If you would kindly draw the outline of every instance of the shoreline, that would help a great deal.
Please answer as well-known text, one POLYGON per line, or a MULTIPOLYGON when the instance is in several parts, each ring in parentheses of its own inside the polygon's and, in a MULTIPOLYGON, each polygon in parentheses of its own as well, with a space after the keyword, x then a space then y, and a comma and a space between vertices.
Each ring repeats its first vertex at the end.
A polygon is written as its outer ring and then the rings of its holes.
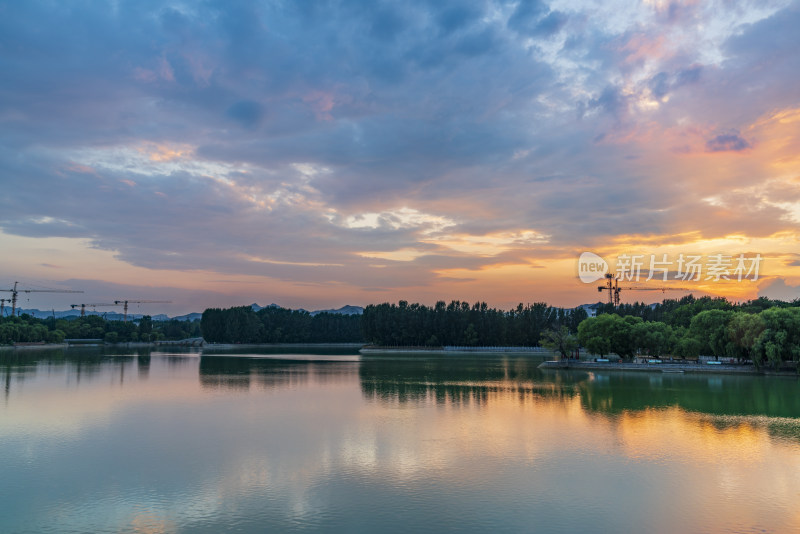
POLYGON ((396 348, 365 348, 363 347, 359 349, 359 353, 364 355, 377 354, 401 354, 405 353, 424 354, 444 354, 444 349, 431 347, 426 349, 396 348))
POLYGON ((530 347, 456 347, 452 346, 438 347, 383 347, 367 346, 360 349, 359 353, 367 355, 372 354, 433 354, 440 355, 444 354, 453 355, 460 355, 475 354, 486 355, 509 354, 529 356, 552 357, 555 353, 540 348, 530 347))
POLYGON ((53 349, 68 348, 68 344, 64 343, 43 343, 41 344, 19 345, 0 345, 0 350, 14 351, 19 350, 27 351, 30 350, 40 350, 47 349, 51 350, 53 349))
POLYGON ((798 377, 797 371, 777 371, 765 368, 757 369, 752 365, 732 365, 728 364, 712 365, 692 363, 631 363, 597 362, 576 360, 562 361, 549 360, 540 364, 538 368, 544 370, 569 370, 592 371, 626 371, 671 374, 727 374, 798 377))
POLYGON ((188 344, 183 344, 179 341, 166 342, 162 341, 157 342, 133 342, 111 343, 100 342, 96 343, 38 343, 14 345, 0 345, 0 350, 22 350, 24 351, 33 350, 83 348, 111 347, 122 348, 140 348, 149 347, 156 348, 162 346, 176 346, 193 347, 188 344))
POLYGON ((100 347, 117 348, 145 348, 149 347, 154 349, 165 348, 198 348, 204 351, 224 351, 240 349, 294 348, 341 349, 359 349, 365 345, 361 343, 285 343, 263 344, 213 344, 192 342, 188 343, 183 340, 178 341, 136 342, 112 343, 82 343, 78 344, 62 343, 49 343, 17 345, 0 345, 0 351, 26 351, 83 348, 96 348, 100 347))
POLYGON ((220 350, 243 349, 268 348, 342 348, 352 349, 364 347, 364 343, 274 343, 256 344, 206 343, 201 347, 205 350, 220 350))

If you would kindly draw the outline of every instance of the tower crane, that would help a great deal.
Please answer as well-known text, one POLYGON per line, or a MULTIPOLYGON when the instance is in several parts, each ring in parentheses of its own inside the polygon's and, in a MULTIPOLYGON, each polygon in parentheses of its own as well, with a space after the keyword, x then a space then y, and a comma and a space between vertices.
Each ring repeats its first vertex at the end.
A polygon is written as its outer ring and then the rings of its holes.
POLYGON ((116 305, 123 304, 124 313, 123 316, 123 322, 127 321, 128 304, 131 303, 171 303, 171 301, 155 300, 115 300, 114 303, 116 305))
POLYGON ((625 290, 627 291, 632 290, 647 291, 660 290, 662 293, 668 290, 678 290, 685 291, 690 289, 683 287, 672 287, 668 286, 650 287, 624 286, 619 286, 619 279, 611 273, 605 273, 605 284, 598 286, 598 292, 608 291, 608 303, 612 304, 617 308, 620 304, 620 291, 625 290))
POLYGON ((85 317, 85 310, 87 306, 92 308, 104 306, 113 306, 116 304, 108 303, 93 303, 91 304, 70 304, 71 308, 74 309, 79 306, 81 310, 80 317, 85 317))
POLYGON ((0 289, 0 291, 5 292, 12 292, 11 304, 12 302, 12 317, 16 311, 16 306, 18 295, 18 293, 36 293, 40 292, 59 293, 83 293, 83 291, 69 290, 45 289, 18 289, 18 282, 15 281, 13 289, 0 289))

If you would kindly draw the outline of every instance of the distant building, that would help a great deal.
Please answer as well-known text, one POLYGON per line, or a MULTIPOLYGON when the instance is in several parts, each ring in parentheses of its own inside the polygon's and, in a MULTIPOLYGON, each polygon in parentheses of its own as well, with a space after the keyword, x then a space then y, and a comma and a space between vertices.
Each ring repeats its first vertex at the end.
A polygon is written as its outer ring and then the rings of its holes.
POLYGON ((587 316, 591 318, 592 317, 596 317, 598 310, 603 307, 603 303, 599 302, 594 304, 585 304, 578 307, 583 309, 587 312, 587 316))

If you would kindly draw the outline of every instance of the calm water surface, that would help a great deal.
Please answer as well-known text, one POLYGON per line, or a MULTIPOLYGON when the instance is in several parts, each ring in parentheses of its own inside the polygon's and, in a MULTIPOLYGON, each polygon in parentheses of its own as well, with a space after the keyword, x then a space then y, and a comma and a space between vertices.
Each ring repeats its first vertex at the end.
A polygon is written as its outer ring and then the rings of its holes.
POLYGON ((84 349, 64 351, 0 352, 0 379, 4 388, 0 419, 0 532, 430 532, 434 531, 567 532, 800 532, 800 382, 794 378, 562 372, 537 370, 540 360, 512 355, 431 357, 410 355, 376 356, 329 352, 320 354, 115 352, 84 349))

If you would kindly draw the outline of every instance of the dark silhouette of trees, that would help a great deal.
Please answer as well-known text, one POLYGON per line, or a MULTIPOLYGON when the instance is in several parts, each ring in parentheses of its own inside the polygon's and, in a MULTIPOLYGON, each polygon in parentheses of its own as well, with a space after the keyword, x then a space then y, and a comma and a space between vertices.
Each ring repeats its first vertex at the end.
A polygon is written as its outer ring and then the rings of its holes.
POLYGON ((549 306, 545 303, 519 304, 515 309, 504 311, 491 308, 484 302, 477 302, 472 305, 455 299, 448 304, 440 300, 432 307, 400 300, 397 305, 386 303, 367 306, 362 317, 362 326, 365 340, 370 343, 383 346, 538 346, 544 331, 556 329, 562 326, 573 332, 577 330, 577 326, 586 316, 586 312, 581 308, 569 310, 549 306))
POLYGON ((264 308, 256 312, 248 306, 225 309, 212 308, 204 311, 201 322, 202 333, 205 340, 212 343, 341 343, 362 342, 361 325, 361 317, 357 315, 347 315, 322 312, 313 316, 306 311, 272 307, 264 308))
POLYGON ((110 343, 125 342, 147 342, 161 340, 176 340, 195 337, 200 337, 200 321, 181 321, 177 320, 153 321, 151 317, 145 316, 138 321, 107 321, 102 316, 92 315, 81 317, 55 319, 51 317, 44 319, 39 319, 26 314, 19 316, 0 318, 0 344, 25 343, 36 342, 60 343, 67 339, 99 339, 110 343))

